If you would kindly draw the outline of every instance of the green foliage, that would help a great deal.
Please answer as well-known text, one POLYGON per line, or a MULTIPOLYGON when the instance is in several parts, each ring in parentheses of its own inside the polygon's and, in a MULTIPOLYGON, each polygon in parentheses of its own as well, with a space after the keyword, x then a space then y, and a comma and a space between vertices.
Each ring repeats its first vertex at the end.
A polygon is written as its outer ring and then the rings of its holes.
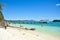
POLYGON ((4 19, 4 17, 1 10, 0 11, 0 21, 3 21, 4 19))

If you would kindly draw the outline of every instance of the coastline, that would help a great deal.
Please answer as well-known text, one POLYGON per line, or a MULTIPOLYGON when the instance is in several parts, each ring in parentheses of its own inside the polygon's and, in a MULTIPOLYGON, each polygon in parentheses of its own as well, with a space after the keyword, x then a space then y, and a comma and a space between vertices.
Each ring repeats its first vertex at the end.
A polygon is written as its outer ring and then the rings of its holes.
MULTIPOLYGON (((50 35, 56 37, 60 38, 60 28, 57 24, 57 26, 50 26, 52 25, 48 26, 45 26, 45 24, 42 28, 41 25, 37 24, 39 25, 33 24, 21 24, 22 27, 25 28, 29 29, 33 28, 38 32, 50 35)), ((20 24, 8 24, 11 26, 18 27, 19 29, 20 25, 20 24)))
POLYGON ((57 38, 47 34, 41 33, 31 30, 27 30, 20 28, 12 27, 14 28, 10 27, 7 27, 6 31, 4 28, 0 28, 0 40, 60 40, 60 38, 57 38))

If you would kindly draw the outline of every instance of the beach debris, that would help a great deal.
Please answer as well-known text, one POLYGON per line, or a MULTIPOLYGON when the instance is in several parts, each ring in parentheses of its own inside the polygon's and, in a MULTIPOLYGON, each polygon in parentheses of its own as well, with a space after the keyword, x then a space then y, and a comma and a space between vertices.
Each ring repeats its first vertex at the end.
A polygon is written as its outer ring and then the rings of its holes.
POLYGON ((29 28, 31 29, 25 28, 25 30, 35 30, 35 28, 29 28))
POLYGON ((30 30, 35 30, 35 28, 31 28, 30 30))

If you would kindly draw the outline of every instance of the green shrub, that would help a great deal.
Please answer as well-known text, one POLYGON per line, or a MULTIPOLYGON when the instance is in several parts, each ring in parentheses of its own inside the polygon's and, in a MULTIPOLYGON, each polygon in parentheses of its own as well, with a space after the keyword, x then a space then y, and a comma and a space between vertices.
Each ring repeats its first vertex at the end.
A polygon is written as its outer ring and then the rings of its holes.
POLYGON ((0 11, 0 21, 4 20, 4 17, 1 10, 0 11))

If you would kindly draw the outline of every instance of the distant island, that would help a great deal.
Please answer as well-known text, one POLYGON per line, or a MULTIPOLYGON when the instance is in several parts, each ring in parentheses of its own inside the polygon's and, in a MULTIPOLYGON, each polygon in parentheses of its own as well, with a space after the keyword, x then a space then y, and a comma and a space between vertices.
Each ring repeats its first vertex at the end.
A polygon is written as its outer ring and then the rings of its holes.
POLYGON ((36 21, 34 20, 5 20, 10 23, 15 23, 26 24, 37 24, 44 23, 45 24, 49 22, 45 20, 36 21))
POLYGON ((60 22, 60 20, 53 20, 53 22, 60 22))

